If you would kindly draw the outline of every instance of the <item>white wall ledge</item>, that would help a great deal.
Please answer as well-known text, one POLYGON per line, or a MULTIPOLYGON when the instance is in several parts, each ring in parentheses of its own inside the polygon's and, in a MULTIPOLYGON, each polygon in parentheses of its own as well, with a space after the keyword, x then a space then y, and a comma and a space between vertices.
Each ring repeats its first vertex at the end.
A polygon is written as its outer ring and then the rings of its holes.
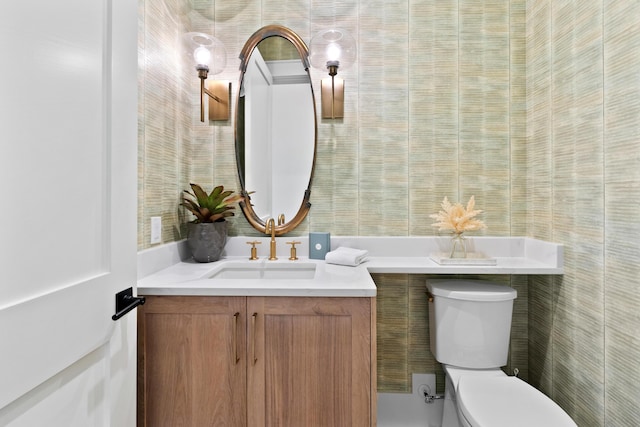
MULTIPOLYGON (((497 261, 495 266, 461 265, 440 265, 430 259, 429 254, 436 252, 444 252, 449 244, 449 237, 373 237, 351 236, 332 236, 331 243, 332 249, 343 246, 369 250, 370 260, 364 265, 370 273, 443 274, 507 274, 540 275, 559 275, 564 273, 562 245, 526 237, 467 237, 468 250, 472 252, 481 252, 497 261)), ((138 277, 143 278, 183 261, 188 261, 189 255, 184 240, 138 252, 138 277)), ((237 236, 229 238, 222 257, 248 257, 250 248, 246 241, 257 240, 264 242, 258 248, 258 257, 263 258, 268 256, 269 244, 269 237, 237 236)), ((299 256, 304 257, 308 254, 308 238, 301 236, 294 237, 277 237, 278 254, 283 258, 290 248, 284 243, 293 239, 302 243, 297 246, 299 256)))

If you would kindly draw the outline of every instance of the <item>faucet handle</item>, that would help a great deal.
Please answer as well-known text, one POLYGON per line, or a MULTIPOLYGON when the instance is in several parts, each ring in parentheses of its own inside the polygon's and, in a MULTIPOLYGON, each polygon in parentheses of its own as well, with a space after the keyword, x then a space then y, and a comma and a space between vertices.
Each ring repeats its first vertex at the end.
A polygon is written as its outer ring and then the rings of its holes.
POLYGON ((295 246, 296 244, 300 244, 302 242, 296 241, 292 241, 290 242, 286 242, 286 243, 291 245, 290 253, 290 257, 289 260, 298 260, 296 247, 295 246))
POLYGON ((257 254, 257 249, 255 245, 257 244, 261 244, 263 242, 259 241, 251 241, 245 243, 252 245, 251 250, 251 255, 249 259, 252 260, 256 260, 258 259, 257 254))

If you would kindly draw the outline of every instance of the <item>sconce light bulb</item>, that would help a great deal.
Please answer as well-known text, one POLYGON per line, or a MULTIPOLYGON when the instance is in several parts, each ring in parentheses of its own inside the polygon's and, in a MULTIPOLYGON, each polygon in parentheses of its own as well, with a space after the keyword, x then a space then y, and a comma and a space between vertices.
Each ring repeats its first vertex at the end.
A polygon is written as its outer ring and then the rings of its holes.
POLYGON ((349 33, 344 30, 338 29, 329 29, 320 32, 313 37, 310 44, 309 53, 309 59, 312 66, 317 69, 329 69, 330 75, 336 75, 339 66, 341 70, 346 70, 355 62, 356 56, 356 41, 349 33))
POLYGON ((328 43, 326 52, 328 61, 337 61, 340 59, 341 55, 341 50, 340 46, 336 43, 328 43))
POLYGON ((198 66, 203 65, 207 66, 207 68, 210 63, 211 59, 211 54, 209 50, 205 47, 203 46, 199 46, 201 47, 196 48, 193 55, 195 60, 198 65, 198 66))

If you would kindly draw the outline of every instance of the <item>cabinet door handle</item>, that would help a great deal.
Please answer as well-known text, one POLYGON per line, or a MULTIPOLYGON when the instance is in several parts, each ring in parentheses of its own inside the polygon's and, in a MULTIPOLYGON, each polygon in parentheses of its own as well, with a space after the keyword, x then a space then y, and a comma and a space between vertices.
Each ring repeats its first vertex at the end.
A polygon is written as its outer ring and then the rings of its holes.
POLYGON ((238 353, 238 322, 240 314, 241 313, 237 312, 234 315, 233 336, 233 343, 235 355, 235 364, 237 364, 238 363, 240 359, 238 353))
POLYGON ((255 326, 257 317, 257 313, 253 313, 252 316, 251 324, 252 328, 251 332, 252 336, 252 355, 253 363, 251 364, 255 365, 258 359, 257 360, 256 353, 256 331, 255 326))

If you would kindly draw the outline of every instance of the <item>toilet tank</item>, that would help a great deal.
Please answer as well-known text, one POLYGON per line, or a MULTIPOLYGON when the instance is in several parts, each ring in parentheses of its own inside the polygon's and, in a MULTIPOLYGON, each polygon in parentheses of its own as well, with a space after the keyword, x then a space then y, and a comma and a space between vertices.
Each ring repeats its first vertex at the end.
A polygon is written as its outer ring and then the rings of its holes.
POLYGON ((437 361, 444 364, 468 368, 480 369, 501 367, 507 364, 513 304, 518 293, 512 288, 487 281, 477 280, 427 280, 427 286, 429 297, 429 314, 430 348, 437 361))

